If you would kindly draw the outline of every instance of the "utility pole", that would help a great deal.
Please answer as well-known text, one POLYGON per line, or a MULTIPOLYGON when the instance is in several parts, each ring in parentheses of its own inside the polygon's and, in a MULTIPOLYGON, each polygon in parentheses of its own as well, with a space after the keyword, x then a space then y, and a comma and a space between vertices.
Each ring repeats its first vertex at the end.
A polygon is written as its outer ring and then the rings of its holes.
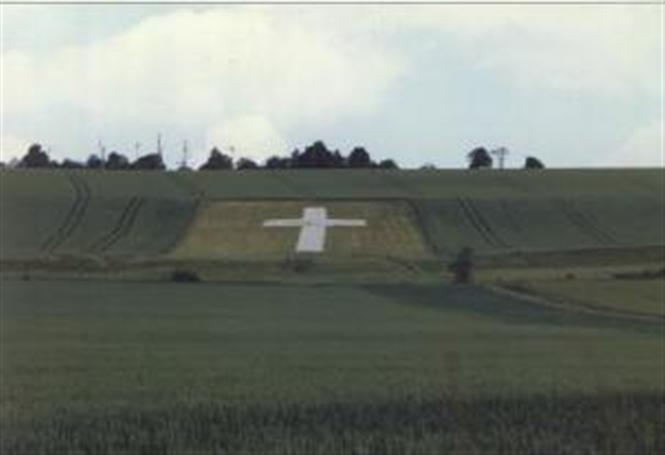
POLYGON ((135 161, 138 160, 139 154, 139 150, 141 145, 138 141, 134 143, 135 161))
POLYGON ((161 158, 163 154, 162 136, 161 133, 158 133, 157 140, 157 153, 161 158))
POLYGON ((508 149, 504 147, 499 147, 499 148, 492 150, 491 153, 492 154, 498 157, 499 165, 499 169, 504 169, 505 160, 506 156, 510 153, 508 149))
POLYGON ((188 159, 189 155, 188 150, 188 144, 187 140, 184 140, 183 143, 182 158, 180 166, 181 169, 186 169, 188 164, 188 159))
POLYGON ((106 162, 106 148, 103 144, 101 140, 102 139, 98 139, 98 147, 101 161, 104 163, 106 162))

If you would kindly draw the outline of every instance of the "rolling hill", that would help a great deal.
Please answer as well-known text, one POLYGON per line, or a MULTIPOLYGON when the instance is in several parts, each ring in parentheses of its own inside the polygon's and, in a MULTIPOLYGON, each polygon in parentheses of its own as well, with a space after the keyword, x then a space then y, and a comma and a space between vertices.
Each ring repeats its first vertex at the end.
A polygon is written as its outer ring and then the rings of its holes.
POLYGON ((664 178, 662 169, 623 170, 468 171, 464 170, 419 171, 329 170, 183 172, 3 171, 1 175, 2 245, 0 259, 6 261, 69 258, 112 258, 116 260, 171 259, 249 261, 279 261, 293 256, 298 229, 265 231, 260 223, 268 218, 299 217, 303 206, 328 206, 333 216, 363 217, 369 221, 366 229, 330 230, 328 248, 319 258, 344 263, 360 259, 426 261, 450 257, 467 245, 483 255, 564 251, 645 248, 665 245, 663 219, 665 215, 664 178))

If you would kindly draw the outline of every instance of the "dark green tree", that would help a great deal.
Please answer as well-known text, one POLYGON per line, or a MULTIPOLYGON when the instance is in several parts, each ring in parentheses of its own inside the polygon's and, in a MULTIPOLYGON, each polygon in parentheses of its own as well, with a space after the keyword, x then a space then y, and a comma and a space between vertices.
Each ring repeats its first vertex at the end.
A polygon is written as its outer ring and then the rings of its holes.
POLYGON ((202 166, 200 166, 199 170, 224 170, 233 169, 233 158, 223 153, 217 148, 213 147, 207 160, 202 166))
POLYGON ((101 159, 100 157, 95 154, 91 154, 88 158, 86 162, 86 168, 91 169, 100 169, 104 167, 104 163, 101 159))
POLYGON ((378 163, 378 167, 382 169, 387 169, 392 170, 399 169, 399 167, 395 161, 391 159, 386 159, 384 160, 383 160, 378 163))
POLYGON ((355 147, 350 153, 347 161, 350 168, 364 168, 371 167, 373 164, 370 155, 364 147, 355 147))
POLYGON ((288 157, 270 156, 265 162, 264 167, 267 169, 285 169, 291 167, 291 159, 288 157))
POLYGON ((60 168, 67 169, 82 169, 86 167, 83 163, 74 160, 68 159, 64 159, 62 163, 60 164, 60 168))
POLYGON ((166 168, 162 158, 162 155, 157 153, 150 153, 152 154, 147 154, 140 157, 131 165, 131 169, 142 170, 165 170, 166 168))
POLYGON ((477 147, 467 154, 467 158, 469 162, 469 169, 491 168, 493 164, 492 158, 487 150, 483 147, 477 147))
POLYGON ((239 159, 236 165, 236 169, 241 170, 254 170, 259 168, 258 164, 256 162, 249 158, 244 158, 244 157, 239 159))
POLYGON ((527 169, 544 169, 545 167, 543 163, 538 159, 534 157, 530 156, 528 156, 525 161, 524 168, 527 169))
POLYGON ((43 150, 41 144, 35 143, 30 145, 27 152, 23 157, 19 163, 19 167, 26 168, 44 168, 53 167, 53 164, 50 159, 47 153, 43 150))
POLYGON ((130 168, 130 163, 127 157, 117 152, 114 151, 109 154, 105 163, 104 164, 105 169, 110 170, 125 170, 130 168))
POLYGON ((335 167, 335 158, 333 153, 328 149, 323 141, 316 141, 306 148, 301 154, 296 150, 292 156, 292 166, 298 168, 328 168, 335 167))

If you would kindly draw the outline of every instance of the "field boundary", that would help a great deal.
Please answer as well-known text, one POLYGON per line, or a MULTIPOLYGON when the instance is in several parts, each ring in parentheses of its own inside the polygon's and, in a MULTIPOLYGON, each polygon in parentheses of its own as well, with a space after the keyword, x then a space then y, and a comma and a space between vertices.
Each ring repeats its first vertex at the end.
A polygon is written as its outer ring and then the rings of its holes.
POLYGON ((196 199, 202 199, 206 196, 205 191, 195 184, 188 180, 180 178, 177 173, 170 172, 166 172, 167 178, 178 188, 186 193, 190 196, 196 199))
POLYGON ((90 188, 83 178, 77 175, 68 174, 67 177, 74 190, 75 194, 74 200, 67 213, 64 220, 55 232, 48 237, 41 245, 40 250, 51 253, 63 244, 71 235, 74 230, 79 226, 88 207, 91 197, 91 192, 90 188))
POLYGON ((501 285, 487 284, 480 285, 490 291, 520 299, 534 304, 547 306, 566 311, 610 317, 633 321, 663 324, 665 317, 654 315, 649 315, 642 313, 623 311, 612 308, 589 304, 578 299, 568 299, 539 293, 522 285, 506 283, 501 285))
POLYGON ((145 202, 145 198, 135 196, 132 197, 124 208, 120 216, 111 230, 107 234, 100 238, 91 246, 90 251, 93 252, 99 253, 107 251, 111 246, 124 237, 129 234, 141 208, 145 202))

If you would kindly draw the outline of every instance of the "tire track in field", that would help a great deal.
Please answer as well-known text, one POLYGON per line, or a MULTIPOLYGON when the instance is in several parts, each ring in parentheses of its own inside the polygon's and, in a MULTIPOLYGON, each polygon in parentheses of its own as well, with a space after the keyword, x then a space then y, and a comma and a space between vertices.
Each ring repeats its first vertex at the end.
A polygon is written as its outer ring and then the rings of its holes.
POLYGON ((584 234, 592 238, 602 245, 616 245, 618 242, 610 233, 605 230, 595 218, 577 208, 572 201, 564 199, 555 199, 555 204, 567 219, 579 230, 584 234))
POLYGON ((427 249, 436 256, 439 256, 443 254, 443 249, 439 247, 429 227, 426 217, 425 212, 418 202, 417 202, 412 199, 404 199, 403 201, 409 208, 409 215, 412 221, 417 228, 421 235, 427 249))
POLYGON ((75 198, 66 215, 64 220, 55 232, 45 240, 41 246, 41 250, 51 253, 59 247, 71 236, 73 232, 80 224, 89 204, 91 196, 91 191, 88 185, 82 177, 72 174, 68 174, 68 178, 75 192, 75 198))
POLYGON ((465 217, 471 225, 481 236, 488 245, 498 248, 505 248, 509 246, 494 230, 489 223, 471 200, 467 198, 457 198, 458 203, 465 217))
POLYGON ((121 239, 128 235, 132 228, 140 210, 145 202, 145 198, 136 196, 133 196, 123 210, 115 225, 107 234, 100 238, 90 247, 90 251, 96 253, 101 253, 106 251, 114 244, 121 239))

